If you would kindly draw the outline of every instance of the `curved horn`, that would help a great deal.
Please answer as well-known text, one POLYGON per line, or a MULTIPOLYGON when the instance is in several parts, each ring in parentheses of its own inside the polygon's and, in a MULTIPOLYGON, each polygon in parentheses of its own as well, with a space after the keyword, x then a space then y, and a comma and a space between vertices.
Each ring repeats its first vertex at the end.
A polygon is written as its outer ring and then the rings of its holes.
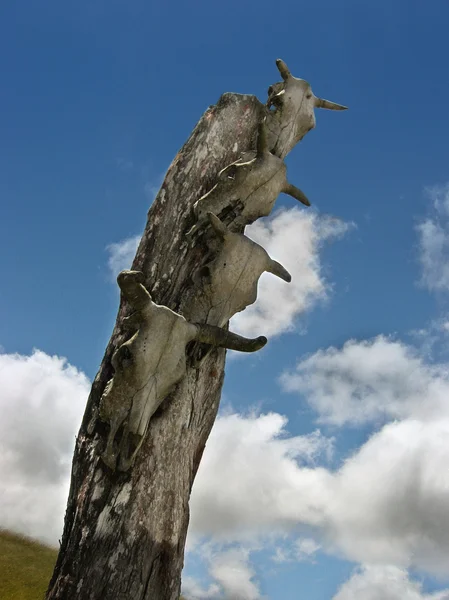
POLYGON ((277 67, 281 75, 283 80, 286 81, 292 77, 290 72, 285 62, 281 59, 277 59, 276 62, 277 67))
POLYGON ((211 212, 208 212, 207 215, 213 229, 219 238, 224 239, 228 233, 228 231, 226 227, 222 222, 216 215, 211 212))
POLYGON ((278 262, 274 260, 270 260, 268 267, 266 270, 280 278, 289 283, 292 279, 290 273, 278 262))
POLYGON ((151 296, 143 284, 144 280, 144 276, 142 272, 129 270, 125 270, 120 272, 117 278, 117 282, 123 295, 135 310, 142 310, 151 300, 151 296))
POLYGON ((332 110, 346 110, 349 108, 348 107, 323 99, 315 97, 315 107, 320 108, 332 110))
POLYGON ((293 197, 299 201, 306 206, 311 206, 310 202, 306 196, 300 189, 293 185, 287 182, 286 183, 282 190, 285 193, 293 197))
POLYGON ((267 342, 267 338, 263 336, 253 339, 246 338, 233 333, 216 326, 205 324, 200 324, 196 323, 197 330, 196 341, 243 352, 254 352, 262 348, 267 342))
POLYGON ((267 132, 266 128, 265 119, 263 119, 259 125, 258 129, 257 150, 257 157, 261 157, 268 152, 268 145, 267 132))

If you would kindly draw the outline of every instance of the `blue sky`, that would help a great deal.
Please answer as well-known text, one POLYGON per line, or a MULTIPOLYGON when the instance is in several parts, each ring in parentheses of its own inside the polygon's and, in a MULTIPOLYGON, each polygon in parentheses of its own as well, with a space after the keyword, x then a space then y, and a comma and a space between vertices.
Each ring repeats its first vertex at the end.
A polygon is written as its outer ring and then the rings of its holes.
POLYGON ((118 294, 114 279, 118 266, 127 264, 166 169, 204 111, 226 91, 254 94, 264 101, 268 86, 279 79, 274 59, 284 58, 294 75, 309 80, 316 95, 350 106, 347 112, 317 111, 317 126, 287 157, 289 180, 305 191, 314 206, 307 211, 297 208, 290 197, 280 196, 272 218, 252 226, 251 235, 288 266, 294 277, 291 286, 262 277, 258 305, 234 320, 234 330, 269 335, 269 345, 255 356, 228 359, 221 414, 213 431, 192 497, 192 526, 185 569, 186 591, 192 598, 381 600, 386 599, 439 600, 449 598, 448 544, 438 536, 446 528, 449 483, 444 465, 449 453, 443 442, 449 416, 445 401, 448 391, 449 187, 447 100, 449 96, 448 48, 449 4, 442 0, 415 0, 263 3, 103 1, 64 3, 43 0, 39 3, 4 2, 0 9, 0 65, 3 83, 0 98, 0 199, 0 269, 4 276, 0 292, 0 401, 4 414, 0 443, 6 450, 0 469, 6 490, 0 502, 0 523, 51 542, 62 526, 48 523, 53 510, 63 512, 71 450, 88 388, 98 368, 116 317, 118 294), (224 456, 228 457, 229 495, 217 503, 220 486, 212 474, 224 456), (248 487, 248 478, 272 499, 259 505, 248 487), (231 452, 241 432, 246 460, 231 452), (260 515, 245 526, 249 505, 260 515))

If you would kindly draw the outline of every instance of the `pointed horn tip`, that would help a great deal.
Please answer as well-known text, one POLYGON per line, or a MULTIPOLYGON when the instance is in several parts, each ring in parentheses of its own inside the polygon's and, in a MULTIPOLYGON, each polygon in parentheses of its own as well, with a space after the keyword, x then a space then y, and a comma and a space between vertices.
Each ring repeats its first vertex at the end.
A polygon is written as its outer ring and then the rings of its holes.
POLYGON ((275 273, 277 274, 279 278, 288 283, 290 283, 292 280, 290 273, 289 273, 284 269, 285 272, 283 273, 275 273))
POLYGON ((342 111, 344 110, 348 110, 347 106, 343 105, 330 101, 320 98, 316 97, 315 102, 315 107, 320 108, 332 110, 338 110, 342 111))
POLYGON ((267 339, 265 336, 260 336, 254 340, 255 342, 255 346, 258 348, 256 349, 260 349, 266 345, 268 340, 267 339))
POLYGON ((286 64, 282 59, 278 58, 277 60, 276 58, 276 65, 284 81, 288 78, 292 76, 286 64))
POLYGON ((282 191, 287 194, 291 196, 300 202, 304 205, 310 207, 311 204, 307 197, 300 189, 293 185, 287 182, 285 186, 282 191))
POLYGON ((285 282, 290 283, 292 279, 291 275, 285 268, 282 264, 276 261, 271 259, 267 271, 270 272, 280 278, 285 282))

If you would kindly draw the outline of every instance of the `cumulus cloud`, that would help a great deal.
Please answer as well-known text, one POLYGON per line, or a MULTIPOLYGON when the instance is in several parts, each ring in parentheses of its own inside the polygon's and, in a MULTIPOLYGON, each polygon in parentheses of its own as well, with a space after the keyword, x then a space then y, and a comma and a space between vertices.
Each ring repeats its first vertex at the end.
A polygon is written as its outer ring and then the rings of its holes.
POLYGON ((183 578, 182 593, 189 600, 257 600, 261 599, 259 588, 255 580, 255 573, 249 562, 249 550, 242 548, 232 548, 223 552, 213 553, 209 558, 208 572, 213 581, 207 588, 202 586, 193 578, 189 577, 183 578))
POLYGON ((447 184, 427 189, 427 193, 431 201, 431 211, 429 216, 417 225, 417 230, 419 238, 419 259, 422 270, 421 283, 431 291, 449 291, 449 182, 447 184))
POLYGON ((449 419, 425 422, 410 418, 388 424, 373 436, 334 474, 332 484, 332 500, 325 508, 326 517, 324 527, 325 535, 329 545, 337 548, 354 561, 375 563, 386 562, 405 567, 411 566, 434 573, 449 574, 449 524, 447 518, 447 508, 449 500, 449 448, 447 442, 449 431, 449 419))
MULTIPOLYGON (((438 574, 449 573, 449 523, 446 516, 449 503, 449 418, 447 406, 449 391, 446 365, 429 365, 409 347, 389 338, 379 337, 369 341, 350 341, 340 349, 332 348, 305 358, 306 366, 299 364, 299 376, 305 377, 307 385, 301 384, 300 395, 316 409, 318 416, 336 424, 352 423, 352 411, 360 422, 373 422, 380 416, 388 421, 342 464, 332 470, 329 465, 334 443, 320 432, 297 436, 289 434, 287 418, 277 413, 219 416, 213 429, 192 492, 189 546, 192 553, 209 544, 212 549, 206 558, 211 582, 205 586, 188 579, 183 583, 193 598, 257 598, 261 595, 250 562, 253 545, 271 544, 279 560, 311 560, 317 551, 331 553, 379 568, 388 563, 398 569, 415 568, 438 574), (331 409, 327 398, 329 385, 335 402, 342 410, 331 409)), ((3 484, 0 499, 0 525, 54 543, 61 534, 73 445, 89 389, 88 379, 63 359, 36 351, 30 356, 0 355, 0 399, 2 414, 0 425, 0 478, 3 484)), ((365 570, 338 592, 349 594, 365 570)), ((427 597, 417 588, 424 600, 442 600, 444 596, 427 597)))
POLYGON ((345 234, 352 225, 333 218, 320 216, 312 212, 307 213, 299 209, 281 210, 272 218, 257 221, 246 229, 246 234, 265 248, 271 257, 281 263, 292 274, 292 281, 288 284, 269 274, 263 274, 259 282, 258 298, 257 302, 232 318, 232 326, 244 335, 251 336, 258 335, 262 332, 269 336, 278 335, 293 328, 297 317, 310 308, 317 302, 326 299, 329 289, 329 285, 323 276, 319 253, 324 242, 336 240, 345 234))
POLYGON ((412 565, 433 572, 449 572, 449 525, 446 518, 449 499, 449 477, 446 466, 449 462, 449 420, 423 422, 416 419, 407 419, 388 424, 379 431, 336 471, 313 465, 313 458, 327 451, 329 442, 320 435, 285 437, 285 420, 280 415, 272 414, 255 418, 233 415, 219 419, 210 440, 193 489, 191 502, 192 516, 189 536, 211 536, 216 542, 247 541, 255 538, 279 536, 302 526, 312 527, 320 537, 323 548, 329 552, 343 552, 350 560, 366 562, 388 561, 404 566, 412 565))
POLYGON ((184 580, 184 594, 193 600, 220 598, 236 600, 258 599, 260 594, 250 562, 251 552, 267 545, 275 546, 274 562, 311 560, 321 546, 310 536, 292 535, 292 531, 305 524, 322 524, 327 495, 330 490, 329 472, 316 466, 318 461, 331 459, 333 449, 333 441, 324 437, 319 431, 300 436, 290 436, 286 428, 288 419, 276 412, 263 415, 250 414, 246 416, 236 414, 220 415, 214 426, 193 487, 190 505, 191 515, 188 537, 189 552, 206 561, 211 583, 200 587, 197 582, 188 578, 184 580), (231 544, 239 544, 238 548, 225 549, 231 544))
POLYGON ((56 544, 61 532, 69 485, 70 468, 76 435, 79 428, 90 385, 86 376, 68 363, 65 358, 50 356, 36 349, 30 357, 17 354, 0 354, 0 408, 2 416, 0 420, 0 479, 2 486, 0 497, 0 526, 34 537, 51 544, 56 544))
POLYGON ((284 372, 280 379, 284 390, 297 393, 317 411, 320 421, 339 426, 346 424, 355 425, 385 419, 406 417, 411 414, 428 419, 448 413, 449 373, 447 365, 428 365, 412 347, 381 335, 372 340, 348 340, 341 349, 333 347, 319 351, 301 360, 294 369, 284 372))
POLYGON ((254 416, 231 415, 219 418, 214 428, 192 492, 191 536, 209 536, 215 540, 243 541, 259 536, 273 537, 305 527, 312 528, 313 538, 323 551, 343 555, 356 562, 391 564, 404 568, 413 567, 435 573, 449 573, 449 524, 447 520, 447 507, 449 503, 449 416, 448 407, 449 387, 447 365, 428 365, 409 346, 384 337, 368 341, 350 341, 340 349, 331 348, 306 358, 290 376, 290 389, 295 389, 318 411, 318 416, 335 425, 375 421, 381 417, 382 425, 363 445, 334 470, 327 467, 325 459, 333 446, 320 432, 309 436, 291 436, 287 434, 285 418, 277 414, 254 416))
POLYGON ((274 562, 280 563, 296 561, 313 561, 314 557, 321 547, 315 539, 307 537, 299 537, 291 543, 288 542, 281 545, 276 546, 274 554, 272 558, 274 562))
POLYGON ((138 247, 141 237, 142 236, 133 236, 116 243, 112 243, 107 246, 106 249, 109 255, 108 260, 108 265, 112 279, 115 279, 120 271, 130 268, 138 247))
POLYGON ((314 523, 321 520, 329 488, 327 481, 329 475, 324 469, 314 468, 315 462, 320 456, 328 456, 332 451, 332 441, 321 435, 319 431, 303 436, 288 436, 285 427, 288 419, 275 413, 265 415, 244 417, 236 414, 220 417, 215 423, 192 490, 191 507, 190 536, 212 535, 221 540, 245 540, 264 533, 289 531, 290 527, 301 522, 314 523))
POLYGON ((222 591, 217 583, 212 583, 207 587, 203 586, 198 580, 190 576, 186 576, 182 578, 182 597, 188 600, 214 600, 222 595, 222 591))
POLYGON ((286 390, 295 392, 317 412, 320 421, 339 426, 388 421, 333 474, 333 501, 325 508, 326 518, 325 533, 327 540, 353 560, 367 562, 388 560, 398 565, 412 565, 434 572, 449 572, 449 527, 445 516, 449 495, 449 475, 445 466, 449 460, 449 447, 446 442, 449 431, 449 377, 448 364, 429 364, 410 347, 399 341, 380 336, 372 340, 364 341, 349 340, 342 348, 327 348, 301 360, 294 370, 283 374, 281 381, 286 390))
POLYGON ((439 592, 428 594, 423 593, 421 583, 410 579, 406 570, 395 567, 396 566, 386 566, 365 566, 355 572, 347 582, 345 582, 338 592, 333 598, 333 600, 449 600, 449 590, 447 589, 439 592))
POLYGON ((254 580, 255 573, 248 563, 248 552, 243 549, 232 549, 214 557, 210 570, 211 575, 221 586, 223 590, 225 598, 244 600, 256 600, 260 598, 259 590, 254 580))

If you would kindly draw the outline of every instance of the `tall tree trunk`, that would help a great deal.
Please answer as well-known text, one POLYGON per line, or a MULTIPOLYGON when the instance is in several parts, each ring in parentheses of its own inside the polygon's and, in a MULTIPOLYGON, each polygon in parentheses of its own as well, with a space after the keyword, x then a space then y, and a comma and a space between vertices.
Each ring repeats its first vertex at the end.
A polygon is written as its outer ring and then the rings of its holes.
MULTIPOLYGON (((60 551, 47 594, 47 600, 145 600, 178 600, 180 592, 180 582, 189 516, 189 496, 204 448, 217 413, 224 376, 225 350, 213 348, 198 362, 198 344, 187 348, 187 374, 150 421, 149 429, 133 468, 128 472, 110 471, 99 457, 104 449, 108 426, 98 418, 99 401, 113 372, 111 355, 126 339, 123 319, 130 313, 130 307, 122 299, 114 330, 99 371, 94 381, 76 444, 72 470, 71 484, 60 551)), ((214 184, 216 176, 221 169, 255 146, 258 125, 265 112, 264 106, 253 96, 224 94, 216 105, 209 108, 198 123, 191 136, 172 162, 161 188, 148 214, 147 224, 132 267, 144 273, 145 285, 156 302, 186 315, 192 298, 192 275, 204 263, 208 250, 200 239, 193 245, 186 240, 185 233, 193 223, 192 204, 214 184)))
MULTIPOLYGON (((205 445, 217 413, 224 376, 225 351, 195 343, 187 347, 187 373, 173 393, 168 396, 151 419, 148 431, 132 469, 127 472, 111 471, 99 457, 104 448, 109 427, 98 418, 99 403, 107 383, 113 375, 111 360, 114 351, 128 338, 124 320, 130 313, 130 306, 122 299, 115 327, 99 371, 94 381, 76 444, 73 462, 71 484, 60 551, 46 600, 178 600, 180 592, 180 582, 189 516, 188 500, 205 445)), ((144 283, 156 303, 165 305, 189 318, 194 315, 196 306, 195 275, 208 259, 207 235, 196 238, 194 245, 184 236, 194 223, 192 204, 214 185, 219 171, 242 155, 255 151, 259 124, 266 118, 268 149, 282 159, 302 137, 315 126, 314 108, 345 110, 344 106, 315 97, 308 83, 292 76, 284 62, 278 59, 277 65, 283 81, 269 87, 268 109, 253 96, 224 94, 216 105, 208 109, 168 170, 162 187, 148 214, 147 224, 133 263, 133 269, 144 273, 144 283)), ((302 192, 286 182, 282 189, 304 203, 308 203, 302 192)), ((223 219, 233 221, 235 207, 223 219)))

